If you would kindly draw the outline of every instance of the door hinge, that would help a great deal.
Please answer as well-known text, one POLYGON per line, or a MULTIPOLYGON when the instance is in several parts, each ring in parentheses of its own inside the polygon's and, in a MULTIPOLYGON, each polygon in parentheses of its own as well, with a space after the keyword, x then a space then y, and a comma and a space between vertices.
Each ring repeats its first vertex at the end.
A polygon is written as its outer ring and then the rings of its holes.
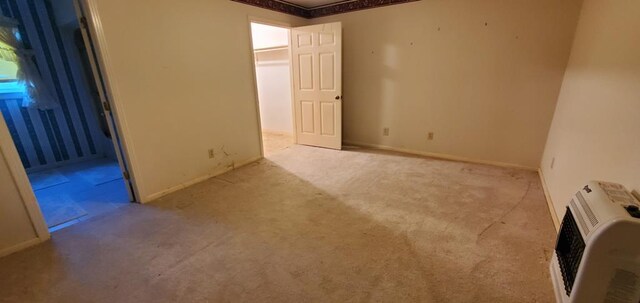
POLYGON ((82 26, 84 29, 88 29, 88 25, 86 17, 84 17, 84 16, 80 18, 80 22, 82 26))
POLYGON ((128 172, 129 171, 123 171, 123 173, 122 173, 125 180, 130 180, 130 176, 128 172))
POLYGON ((110 113, 111 109, 110 105, 109 103, 105 101, 104 103, 103 101, 103 107, 105 111, 109 111, 110 113))

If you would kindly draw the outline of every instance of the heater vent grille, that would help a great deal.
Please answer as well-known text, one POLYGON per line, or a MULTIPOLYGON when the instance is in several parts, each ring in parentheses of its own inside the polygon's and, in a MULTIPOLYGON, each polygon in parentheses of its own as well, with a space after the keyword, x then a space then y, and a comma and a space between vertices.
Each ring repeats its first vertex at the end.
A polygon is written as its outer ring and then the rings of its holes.
POLYGON ((570 296, 578 271, 582 258, 583 253, 585 249, 585 244, 577 225, 571 210, 568 208, 563 220, 556 247, 556 253, 559 265, 563 278, 565 291, 568 296, 570 296))

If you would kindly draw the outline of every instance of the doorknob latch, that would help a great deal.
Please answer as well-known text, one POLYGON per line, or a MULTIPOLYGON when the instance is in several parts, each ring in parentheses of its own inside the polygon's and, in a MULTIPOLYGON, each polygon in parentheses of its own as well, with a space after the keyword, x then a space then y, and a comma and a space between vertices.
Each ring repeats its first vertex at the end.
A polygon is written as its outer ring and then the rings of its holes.
POLYGON ((340 97, 339 95, 335 97, 335 100, 340 100, 341 99, 341 95, 340 97))

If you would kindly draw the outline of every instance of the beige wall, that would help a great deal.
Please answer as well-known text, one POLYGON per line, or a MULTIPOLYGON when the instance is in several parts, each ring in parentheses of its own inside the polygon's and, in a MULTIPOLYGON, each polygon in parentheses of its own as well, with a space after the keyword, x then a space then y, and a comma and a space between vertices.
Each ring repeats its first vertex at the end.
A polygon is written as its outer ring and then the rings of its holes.
POLYGON ((622 183, 630 189, 640 190, 640 2, 631 0, 586 0, 583 9, 578 27, 569 65, 565 77, 541 166, 551 196, 558 216, 562 216, 570 196, 590 180, 604 180, 622 183))
POLYGON ((343 21, 344 57, 344 136, 347 141, 386 146, 409 150, 450 155, 460 158, 513 164, 535 168, 539 165, 569 54, 581 2, 577 0, 558 1, 554 0, 527 1, 487 0, 429 0, 314 19, 313 23, 343 21), (427 132, 435 132, 435 140, 427 141, 427 132), (390 137, 382 136, 384 127, 390 127, 390 137))
POLYGON ((190 0, 180 1, 158 0, 96 0, 106 39, 106 49, 113 65, 108 69, 115 93, 115 105, 126 136, 124 140, 131 153, 134 175, 142 201, 148 201, 188 183, 254 160, 261 156, 257 120, 256 93, 252 63, 249 16, 259 17, 295 25, 303 24, 306 20, 225 0, 190 0), (215 149, 215 159, 208 159, 208 149, 215 149))

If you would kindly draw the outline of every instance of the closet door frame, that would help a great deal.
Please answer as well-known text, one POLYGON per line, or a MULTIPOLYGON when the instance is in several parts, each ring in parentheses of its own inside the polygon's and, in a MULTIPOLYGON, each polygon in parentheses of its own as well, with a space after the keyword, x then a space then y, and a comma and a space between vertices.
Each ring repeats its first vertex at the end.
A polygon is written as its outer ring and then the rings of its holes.
MULTIPOLYGON (((288 29, 290 37, 293 26, 291 24, 285 23, 262 18, 249 15, 247 24, 250 36, 248 50, 252 59, 252 65, 253 83, 255 95, 255 102, 259 139, 260 152, 261 158, 264 158, 264 148, 262 130, 262 124, 260 112, 260 106, 258 92, 256 57, 253 47, 253 38, 251 24, 256 23, 288 29)), ((294 144, 298 144, 295 134, 297 127, 295 119, 295 113, 293 101, 294 100, 293 81, 293 66, 291 60, 292 55, 291 50, 291 40, 289 36, 288 52, 290 75, 290 91, 292 103, 291 104, 291 112, 293 128, 292 129, 294 144)))

